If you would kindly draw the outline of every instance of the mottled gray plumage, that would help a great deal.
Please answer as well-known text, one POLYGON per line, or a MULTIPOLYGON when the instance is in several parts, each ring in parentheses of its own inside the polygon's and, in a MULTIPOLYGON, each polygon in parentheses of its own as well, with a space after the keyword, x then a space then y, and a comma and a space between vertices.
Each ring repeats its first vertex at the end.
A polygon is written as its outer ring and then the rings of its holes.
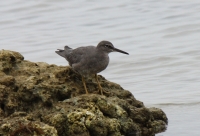
POLYGON ((56 51, 57 54, 63 57, 67 60, 69 64, 72 68, 74 70, 80 74, 85 77, 93 75, 95 75, 100 72, 104 70, 108 66, 109 62, 109 58, 108 54, 111 52, 120 52, 125 54, 129 54, 128 53, 118 49, 114 47, 112 43, 108 41, 102 41, 95 47, 96 46, 91 46, 79 47, 75 49, 71 49, 70 47, 66 46, 65 46, 64 50, 58 49, 58 51, 56 51))

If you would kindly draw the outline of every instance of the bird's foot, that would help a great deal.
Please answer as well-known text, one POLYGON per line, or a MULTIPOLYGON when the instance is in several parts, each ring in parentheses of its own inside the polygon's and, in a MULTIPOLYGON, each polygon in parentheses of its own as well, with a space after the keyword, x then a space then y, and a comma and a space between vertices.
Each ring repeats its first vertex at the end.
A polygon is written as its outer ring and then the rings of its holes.
POLYGON ((111 93, 107 91, 103 89, 98 91, 101 93, 102 96, 104 94, 102 93, 109 94, 111 93))
POLYGON ((100 92, 101 95, 103 95, 103 92, 107 94, 110 94, 110 92, 106 91, 103 89, 102 88, 99 81, 98 82, 98 78, 97 74, 95 74, 95 78, 97 82, 99 90, 97 91, 100 92))
POLYGON ((98 92, 102 95, 104 94, 102 93, 109 94, 111 93, 107 91, 101 88, 101 89, 98 90, 98 92))

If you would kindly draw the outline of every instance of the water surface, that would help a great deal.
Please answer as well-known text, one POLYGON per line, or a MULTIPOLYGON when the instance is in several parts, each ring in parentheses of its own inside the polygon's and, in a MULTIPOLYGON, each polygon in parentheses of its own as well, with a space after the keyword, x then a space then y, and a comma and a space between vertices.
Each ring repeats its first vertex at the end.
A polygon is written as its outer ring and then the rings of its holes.
POLYGON ((143 101, 146 106, 150 107, 154 106, 163 109, 166 113, 169 119, 169 125, 167 131, 156 135, 161 136, 178 136, 199 135, 200 118, 198 118, 200 111, 200 60, 200 1, 196 0, 191 1, 185 0, 165 0, 161 1, 149 0, 138 1, 134 0, 114 1, 100 1, 80 0, 82 1, 62 0, 57 1, 49 0, 37 1, 14 0, 0 2, 0 48, 17 51, 23 54, 27 60, 36 62, 43 61, 51 64, 64 65, 68 65, 66 61, 53 52, 58 48, 63 48, 64 45, 68 45, 73 48, 89 45, 97 45, 100 40, 109 40, 118 48, 123 50, 129 52, 129 56, 118 53, 110 53, 110 63, 107 69, 100 73, 107 79, 120 84, 123 88, 131 91, 137 99, 143 101))

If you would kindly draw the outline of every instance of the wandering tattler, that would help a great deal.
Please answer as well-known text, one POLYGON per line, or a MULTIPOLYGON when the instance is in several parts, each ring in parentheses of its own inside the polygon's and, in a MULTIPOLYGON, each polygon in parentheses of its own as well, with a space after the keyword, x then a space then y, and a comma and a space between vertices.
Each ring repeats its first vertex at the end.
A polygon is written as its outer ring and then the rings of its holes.
POLYGON ((86 92, 87 95, 88 93, 86 86, 84 77, 86 77, 94 75, 98 85, 101 95, 103 95, 102 87, 101 86, 99 82, 96 74, 104 70, 108 66, 109 62, 109 58, 108 54, 111 52, 118 52, 126 54, 128 54, 128 53, 119 49, 115 48, 111 42, 107 41, 102 41, 95 47, 96 46, 91 46, 79 47, 75 49, 73 49, 67 46, 64 47, 64 50, 58 49, 58 51, 55 51, 57 54, 65 58, 74 71, 78 72, 82 77, 82 80, 84 88, 86 92))

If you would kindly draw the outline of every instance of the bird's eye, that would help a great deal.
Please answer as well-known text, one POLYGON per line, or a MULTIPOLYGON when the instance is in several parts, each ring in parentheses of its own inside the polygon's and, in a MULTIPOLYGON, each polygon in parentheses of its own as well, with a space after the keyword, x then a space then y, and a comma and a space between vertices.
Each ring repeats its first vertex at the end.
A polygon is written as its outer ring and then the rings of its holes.
POLYGON ((111 48, 109 44, 108 46, 106 43, 105 47, 107 48, 111 48))

